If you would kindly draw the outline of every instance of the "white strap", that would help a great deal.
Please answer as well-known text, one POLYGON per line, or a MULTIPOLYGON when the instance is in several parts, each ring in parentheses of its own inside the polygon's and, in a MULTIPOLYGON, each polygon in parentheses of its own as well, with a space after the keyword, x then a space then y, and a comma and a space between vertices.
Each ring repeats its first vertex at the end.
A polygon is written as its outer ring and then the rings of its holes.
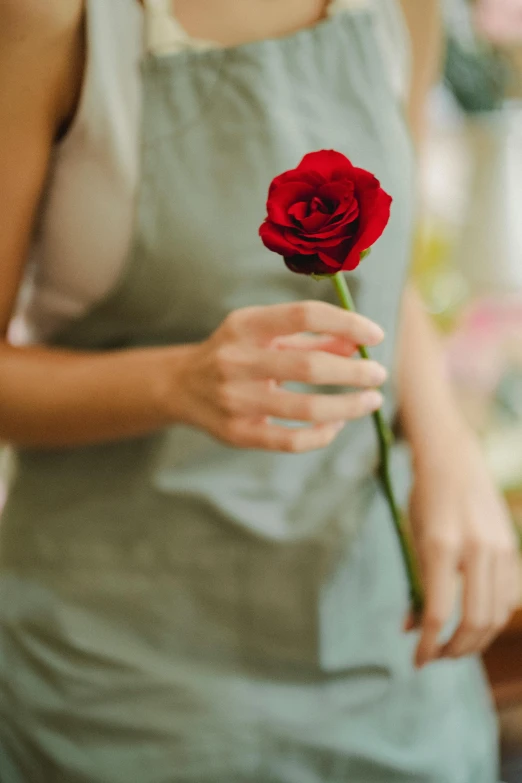
POLYGON ((173 12, 173 0, 144 0, 144 5, 146 17, 146 50, 156 55, 167 54, 189 48, 205 49, 216 47, 214 43, 192 39, 177 21, 173 12))
POLYGON ((333 16, 338 13, 344 10, 351 9, 364 8, 369 5, 369 0, 330 0, 327 11, 328 16, 333 16))

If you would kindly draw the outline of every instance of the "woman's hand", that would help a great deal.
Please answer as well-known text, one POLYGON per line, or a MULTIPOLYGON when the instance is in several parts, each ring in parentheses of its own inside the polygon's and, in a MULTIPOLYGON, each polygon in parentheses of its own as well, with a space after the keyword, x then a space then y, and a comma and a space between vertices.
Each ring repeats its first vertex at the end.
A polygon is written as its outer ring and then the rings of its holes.
POLYGON ((426 606, 416 658, 417 665, 421 666, 439 657, 459 657, 482 651, 503 628, 517 604, 519 596, 519 564, 514 530, 504 503, 495 488, 476 440, 463 426, 444 441, 442 434, 437 444, 431 448, 428 444, 416 460, 415 484, 411 502, 411 515, 414 535, 421 560, 426 590, 426 606), (459 626, 448 642, 441 644, 441 633, 455 611, 459 575, 462 579, 459 626))
POLYGON ((382 405, 382 395, 373 388, 382 384, 386 378, 386 370, 375 362, 350 358, 358 345, 377 345, 385 337, 380 327, 363 317, 322 302, 311 301, 262 307, 250 307, 233 312, 210 338, 199 345, 186 347, 184 361, 177 363, 174 385, 177 391, 172 418, 206 430, 219 439, 235 447, 293 452, 303 452, 327 446, 333 440, 347 420, 367 416, 382 405), (285 382, 300 382, 305 384, 361 387, 364 391, 331 395, 295 393, 282 387, 285 382), (284 427, 270 422, 274 419, 307 422, 308 427, 284 427))

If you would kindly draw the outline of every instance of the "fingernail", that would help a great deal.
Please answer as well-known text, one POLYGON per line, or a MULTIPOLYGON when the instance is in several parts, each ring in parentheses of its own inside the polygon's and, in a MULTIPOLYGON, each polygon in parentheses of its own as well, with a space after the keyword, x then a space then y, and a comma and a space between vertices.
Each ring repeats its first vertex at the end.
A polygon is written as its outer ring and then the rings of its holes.
POLYGON ((424 667, 428 663, 429 659, 427 656, 425 651, 419 648, 417 648, 415 655, 415 667, 419 669, 424 667))
POLYGON ((449 657, 453 659, 458 659, 464 657, 468 654, 472 654, 470 653, 466 653, 461 650, 458 649, 454 650, 450 651, 452 652, 447 653, 447 657, 449 657))
POLYGON ((372 412, 377 410, 381 408, 383 404, 384 400, 383 396, 380 392, 376 391, 371 391, 364 394, 364 405, 368 412, 372 412))
POLYGON ((377 344, 383 341, 385 336, 383 329, 374 323, 370 323, 368 333, 368 342, 372 344, 377 344))
POLYGON ((380 365, 376 365, 371 372, 371 383, 374 383, 376 385, 381 385, 387 380, 388 376, 388 372, 384 367, 380 365))

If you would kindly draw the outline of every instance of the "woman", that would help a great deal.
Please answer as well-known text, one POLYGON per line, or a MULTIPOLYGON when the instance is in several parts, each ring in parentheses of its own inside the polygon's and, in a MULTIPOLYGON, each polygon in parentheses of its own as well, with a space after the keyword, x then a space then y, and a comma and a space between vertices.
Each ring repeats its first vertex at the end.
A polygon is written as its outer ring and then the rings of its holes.
POLYGON ((0 773, 1 783, 106 783, 371 781, 493 783, 496 773, 494 721, 479 666, 471 656, 485 647, 509 617, 514 598, 515 568, 513 535, 475 443, 454 408, 438 348, 413 293, 403 294, 411 240, 413 208, 411 144, 403 118, 400 20, 390 3, 244 0, 184 0, 138 4, 137 0, 5 0, 0 7, 0 170, 2 174, 0 313, 6 333, 30 249, 34 279, 22 302, 31 345, 1 345, 0 435, 16 449, 16 467, 2 524, 2 621, 0 773), (256 237, 269 181, 312 149, 336 148, 377 174, 396 202, 387 234, 353 281, 362 318, 320 300, 325 288, 287 271, 256 237), (376 389, 395 368, 397 392, 387 388, 385 412, 390 420, 398 411, 414 457, 413 517, 426 577, 427 605, 420 636, 403 632, 408 596, 397 544, 374 475, 377 448, 369 414, 383 402, 376 389), (453 632, 440 633, 453 614, 457 571, 465 577, 460 615, 453 632), (354 344, 376 346, 372 363, 351 359, 354 344), (337 396, 322 394, 323 386, 341 387, 337 396))

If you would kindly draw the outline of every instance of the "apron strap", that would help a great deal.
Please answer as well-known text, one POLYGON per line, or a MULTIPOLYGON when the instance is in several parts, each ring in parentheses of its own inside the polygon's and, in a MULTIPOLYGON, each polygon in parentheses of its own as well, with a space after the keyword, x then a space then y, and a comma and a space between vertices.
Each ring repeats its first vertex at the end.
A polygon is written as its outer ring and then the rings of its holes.
POLYGON ((178 52, 188 48, 203 49, 216 48, 215 43, 192 39, 178 22, 173 11, 173 0, 143 0, 145 15, 145 49, 148 54, 159 56, 178 52))
POLYGON ((143 4, 147 10, 149 10, 153 12, 157 10, 162 8, 167 10, 169 6, 169 0, 143 0, 143 4))
POLYGON ((188 38, 186 33, 176 20, 173 10, 172 0, 143 0, 145 15, 145 45, 147 53, 159 55, 175 51, 186 46, 188 38))

